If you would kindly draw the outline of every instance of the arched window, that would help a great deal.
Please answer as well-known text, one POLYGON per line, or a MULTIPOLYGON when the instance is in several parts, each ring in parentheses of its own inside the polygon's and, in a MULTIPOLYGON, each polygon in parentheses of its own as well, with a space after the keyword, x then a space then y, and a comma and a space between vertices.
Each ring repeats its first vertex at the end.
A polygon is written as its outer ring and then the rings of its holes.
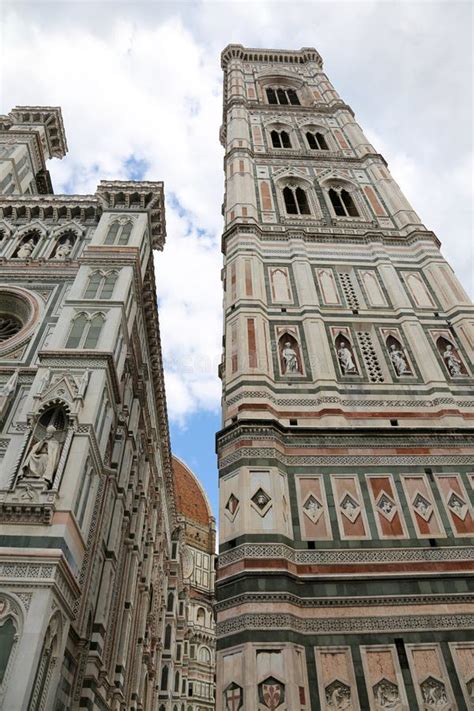
POLYGON ((203 663, 206 664, 210 664, 211 660, 211 655, 210 650, 206 647, 201 647, 199 650, 198 656, 198 660, 203 663))
POLYGON ((332 187, 329 191, 329 195, 334 211, 337 216, 348 217, 358 217, 359 213, 352 198, 352 197, 348 191, 344 189, 336 190, 332 187))
POLYGON ((287 89, 281 88, 273 88, 269 87, 265 89, 266 93, 268 104, 293 105, 301 105, 297 94, 295 90, 291 88, 287 89))
POLYGON ((271 130, 271 138, 273 147, 278 148, 291 148, 291 144, 289 134, 284 130, 279 131, 275 130, 271 130))
POLYGON ((283 195, 287 214, 298 214, 303 215, 310 214, 310 209, 305 190, 300 187, 295 187, 297 188, 287 186, 283 190, 283 195))
POLYGON ((160 690, 165 691, 167 691, 168 687, 168 680, 169 670, 168 666, 164 666, 162 669, 160 690))
POLYGON ((309 147, 313 150, 328 150, 328 146, 325 138, 323 134, 319 132, 311 132, 306 132, 306 136, 308 143, 309 147))
POLYGON ((3 682, 8 665, 13 647, 14 646, 17 632, 15 625, 11 617, 9 617, 1 623, 0 630, 0 686, 3 682))
POLYGON ((91 274, 83 298, 90 299, 110 299, 112 296, 117 278, 117 273, 114 271, 105 273, 100 271, 96 271, 91 274))
POLYGON ((105 239, 104 244, 110 245, 114 244, 123 245, 127 244, 132 230, 132 223, 128 221, 122 224, 117 221, 113 221, 109 226, 107 234, 105 239))
POLYGON ((103 325, 105 320, 103 314, 99 313, 89 317, 86 313, 81 313, 76 317, 74 321, 66 343, 66 348, 75 348, 92 349, 96 347, 100 336, 103 325))
POLYGON ((174 691, 175 693, 179 693, 180 687, 180 678, 179 673, 177 670, 175 674, 174 691))
POLYGON ((171 645, 171 641, 172 631, 171 625, 167 625, 165 629, 165 635, 164 646, 166 649, 170 649, 171 645))
POLYGON ((197 611, 196 620, 198 625, 205 626, 205 610, 201 607, 199 607, 197 611))
POLYGON ((167 603, 167 612, 173 612, 174 602, 174 596, 173 592, 171 592, 168 594, 167 603))

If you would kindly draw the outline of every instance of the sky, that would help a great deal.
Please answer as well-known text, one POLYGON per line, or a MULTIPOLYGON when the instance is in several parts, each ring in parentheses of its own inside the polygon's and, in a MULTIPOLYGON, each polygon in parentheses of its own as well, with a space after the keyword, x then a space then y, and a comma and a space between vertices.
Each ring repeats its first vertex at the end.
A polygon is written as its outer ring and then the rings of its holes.
POLYGON ((30 2, 0 0, 0 111, 5 114, 15 105, 61 105, 69 148, 66 158, 49 162, 55 193, 94 193, 100 179, 163 180, 165 185, 167 241, 164 251, 156 254, 155 263, 168 406, 173 449, 199 476, 217 512, 217 474, 213 440, 220 424, 220 382, 216 374, 221 353, 222 313, 220 236, 222 231, 223 153, 218 137, 222 114, 222 79, 219 54, 229 42, 251 47, 298 49, 305 46, 316 47, 324 59, 324 69, 342 98, 351 106, 370 141, 387 160, 392 173, 427 227, 434 230, 442 243, 442 251, 471 295, 474 289, 472 152, 473 148, 473 5, 470 1, 390 0, 353 1, 281 0, 168 2, 127 0, 30 2))

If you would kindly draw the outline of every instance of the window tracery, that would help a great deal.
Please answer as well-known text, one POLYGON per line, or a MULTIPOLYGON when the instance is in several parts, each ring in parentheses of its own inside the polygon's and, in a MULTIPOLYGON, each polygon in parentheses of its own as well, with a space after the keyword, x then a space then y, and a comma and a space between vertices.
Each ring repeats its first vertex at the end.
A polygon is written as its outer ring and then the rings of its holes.
POLYGON ((272 142, 272 146, 275 148, 292 148, 291 143, 289 135, 286 130, 279 130, 273 129, 270 133, 271 138, 272 142))
POLYGON ((284 199, 286 212, 290 215, 307 215, 311 214, 308 200, 306 192, 301 186, 288 186, 288 185, 283 188, 283 197, 284 199))
POLYGON ((75 317, 66 344, 66 348, 76 348, 91 349, 96 348, 105 320, 103 313, 89 314, 82 312, 75 317))
POLYGON ((310 149, 315 150, 329 150, 329 147, 325 138, 323 134, 319 131, 307 131, 305 135, 310 149))
POLYGON ((128 220, 122 222, 115 219, 109 226, 104 242, 107 245, 121 245, 119 246, 127 245, 130 237, 133 226, 132 222, 128 220))
POLYGON ((267 100, 269 104, 292 105, 300 105, 300 101, 296 90, 292 88, 274 87, 267 87, 265 90, 267 100))
POLYGON ((117 272, 115 271, 106 272, 99 270, 92 273, 89 278, 89 281, 85 290, 83 298, 90 299, 110 299, 112 296, 117 278, 117 272))

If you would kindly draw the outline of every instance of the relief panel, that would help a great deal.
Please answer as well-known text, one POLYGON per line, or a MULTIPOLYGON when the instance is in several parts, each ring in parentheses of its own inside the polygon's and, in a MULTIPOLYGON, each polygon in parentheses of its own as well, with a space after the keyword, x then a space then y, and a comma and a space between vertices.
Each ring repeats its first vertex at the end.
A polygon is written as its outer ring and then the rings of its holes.
POLYGON ((420 272, 402 272, 409 294, 414 304, 418 308, 436 309, 438 305, 436 305, 420 272))
POLYGON ((402 509, 393 479, 391 475, 380 474, 375 475, 367 475, 367 481, 374 512, 374 516, 379 536, 381 539, 407 538, 408 534, 402 512, 402 509))
POLYGON ((439 645, 435 644, 422 644, 418 645, 406 644, 406 650, 409 664, 414 684, 415 691, 419 706, 424 711, 454 711, 458 708, 455 703, 448 675, 439 645))
POLYGON ((305 540, 332 540, 332 535, 323 476, 298 476, 296 480, 299 517, 302 539, 305 540))
POLYGON ((419 538, 442 537, 446 537, 434 500, 426 475, 407 475, 401 475, 401 479, 405 493, 410 514, 415 527, 416 532, 419 538))
POLYGON ((334 498, 334 502, 340 533, 341 539, 345 540, 350 539, 371 539, 359 481, 357 476, 335 475, 331 475, 331 480, 334 498))
POLYGON ((382 711, 389 709, 393 711, 409 711, 409 708, 401 671, 395 646, 390 645, 377 645, 373 646, 361 646, 360 650, 371 710, 382 711))
POLYGON ((358 273, 360 280, 363 286, 368 305, 372 307, 384 307, 388 305, 378 276, 376 270, 359 270, 358 273))
POLYGON ((342 301, 339 292, 334 273, 332 269, 328 267, 329 268, 321 268, 315 270, 316 275, 323 303, 327 306, 342 306, 342 301))
POLYGON ((343 709, 347 711, 360 711, 351 652, 349 647, 335 646, 333 647, 315 647, 315 654, 320 703, 322 711, 335 711, 343 709))
POLYGON ((467 707, 470 711, 474 711, 474 642, 453 642, 449 644, 451 653, 467 707))
POLYGON ((434 477, 437 484, 454 533, 458 536, 474 536, 474 521, 469 498, 458 474, 439 474, 434 477))

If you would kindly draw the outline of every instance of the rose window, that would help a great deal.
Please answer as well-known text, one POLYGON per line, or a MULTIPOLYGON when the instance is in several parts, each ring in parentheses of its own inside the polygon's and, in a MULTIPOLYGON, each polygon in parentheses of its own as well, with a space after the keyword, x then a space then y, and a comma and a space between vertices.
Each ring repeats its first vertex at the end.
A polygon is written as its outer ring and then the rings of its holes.
POLYGON ((23 325, 21 321, 17 318, 9 314, 0 314, 0 343, 7 340, 18 333, 22 329, 23 325))

